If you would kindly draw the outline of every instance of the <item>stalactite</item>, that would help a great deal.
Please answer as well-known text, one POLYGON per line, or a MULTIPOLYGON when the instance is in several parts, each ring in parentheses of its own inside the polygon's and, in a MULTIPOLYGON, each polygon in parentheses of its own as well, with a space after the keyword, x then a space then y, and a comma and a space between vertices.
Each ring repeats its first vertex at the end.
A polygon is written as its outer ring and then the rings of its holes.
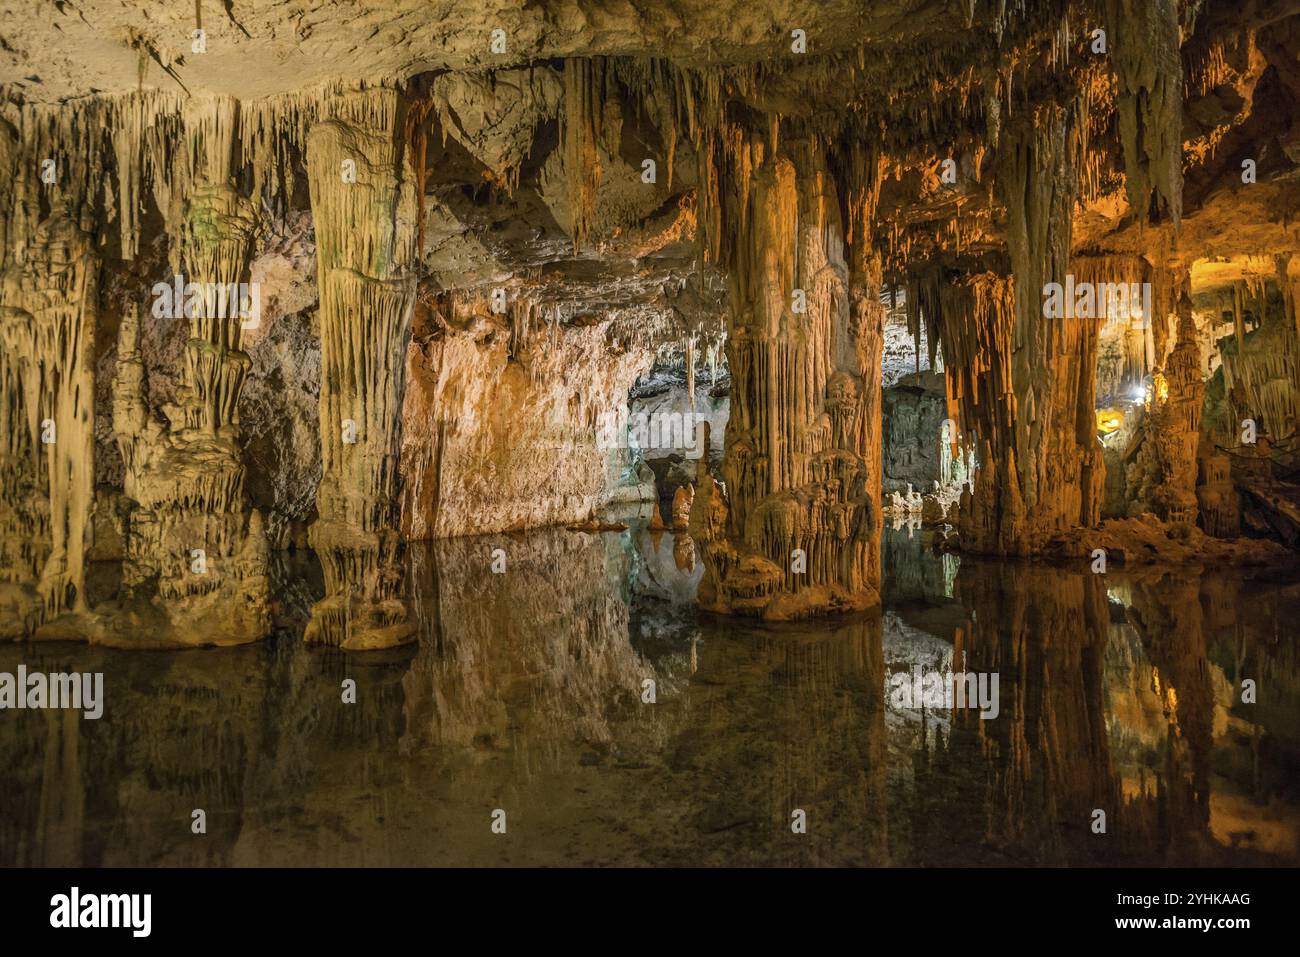
POLYGON ((1146 219, 1153 191, 1176 226, 1182 217, 1182 127, 1183 71, 1180 54, 1180 31, 1177 0, 1106 0, 1106 20, 1118 87, 1116 108, 1124 155, 1127 195, 1134 215, 1143 223, 1146 219))
POLYGON ((938 304, 948 399, 953 420, 958 422, 965 447, 973 447, 979 464, 972 496, 963 496, 960 523, 963 548, 991 552, 1013 552, 1021 549, 1028 536, 1015 435, 1015 422, 1018 416, 1018 397, 1013 384, 1013 347, 1017 318, 1015 292, 1011 278, 988 272, 947 277, 938 285, 938 304))
POLYGON ((1094 291, 1094 305, 1106 309, 1099 333, 1102 341, 1118 341, 1118 354, 1113 361, 1099 362, 1097 388, 1099 398, 1128 397, 1144 383, 1145 377, 1154 371, 1154 355, 1148 344, 1152 324, 1154 303, 1145 296, 1150 271, 1145 259, 1132 255, 1075 255, 1070 262, 1075 288, 1089 288, 1094 291))
POLYGON ((386 647, 413 639, 414 628, 403 600, 398 525, 402 405, 415 285, 411 269, 416 256, 414 180, 399 169, 404 147, 397 140, 397 95, 382 90, 340 96, 308 136, 307 162, 319 266, 322 381, 320 407, 323 472, 317 499, 318 518, 309 537, 325 569, 327 595, 314 609, 306 640, 355 649, 386 647), (341 174, 349 161, 356 180, 341 174))
POLYGON ((0 325, 6 357, 0 364, 0 384, 4 384, 7 438, 2 462, 6 480, 13 478, 13 488, 7 485, 0 517, 6 537, 30 532, 41 536, 26 543, 6 540, 0 550, 5 559, 2 580, 34 586, 40 605, 13 608, 22 633, 66 613, 84 613, 86 556, 89 545, 94 472, 93 393, 94 338, 99 263, 85 234, 64 209, 55 211, 22 243, 22 252, 5 270, 0 288, 0 325))
POLYGON ((1233 413, 1234 425, 1244 419, 1252 419, 1259 431, 1268 435, 1275 441, 1292 435, 1300 425, 1300 391, 1297 387, 1297 378, 1300 374, 1300 337, 1296 330, 1293 295, 1286 292, 1290 285, 1283 272, 1278 278, 1284 314, 1268 309, 1268 289, 1274 284, 1261 281, 1254 291, 1246 282, 1235 282, 1233 288, 1234 337, 1221 342, 1225 390, 1233 413), (1247 298, 1255 300, 1249 307, 1254 319, 1251 329, 1246 330, 1247 298))
POLYGON ((695 335, 689 335, 686 341, 685 350, 687 403, 690 410, 694 410, 696 406, 696 399, 695 390, 696 386, 695 367, 695 361, 696 339, 695 335))
MULTIPOLYGON (((55 178, 50 184, 18 183, 12 203, 1 203, 0 228, 7 217, 14 222, 9 233, 21 247, 22 237, 32 234, 41 216, 38 194, 45 193, 47 206, 65 208, 81 228, 102 241, 108 225, 116 223, 117 241, 124 259, 133 259, 138 252, 143 213, 150 199, 175 235, 186 210, 189 196, 201 178, 203 157, 217 154, 204 145, 213 136, 230 138, 234 146, 233 169, 250 175, 252 204, 282 202, 296 191, 295 173, 311 127, 351 91, 392 89, 391 83, 367 86, 333 81, 313 88, 242 102, 224 130, 201 118, 223 99, 147 88, 123 95, 79 98, 57 104, 0 102, 0 147, 12 135, 15 155, 54 162, 55 178)), ((386 121, 396 121, 396 96, 387 108, 386 121)))
POLYGON ((602 58, 571 58, 564 60, 565 105, 562 114, 562 136, 571 217, 570 225, 575 253, 589 237, 601 175, 599 152, 604 112, 605 64, 602 58))

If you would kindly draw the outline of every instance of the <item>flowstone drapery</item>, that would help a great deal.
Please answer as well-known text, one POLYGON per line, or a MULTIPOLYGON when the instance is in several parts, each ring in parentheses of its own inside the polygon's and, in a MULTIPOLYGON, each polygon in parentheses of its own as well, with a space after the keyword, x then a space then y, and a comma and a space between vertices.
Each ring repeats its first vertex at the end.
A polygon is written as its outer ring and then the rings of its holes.
POLYGON ((85 575, 93 494, 94 447, 92 397, 96 287, 99 264, 88 239, 63 210, 56 210, 27 237, 20 255, 11 258, 0 282, 0 382, 5 443, 0 448, 0 475, 4 480, 0 505, 0 634, 16 638, 65 614, 86 611, 85 575))
POLYGON ((384 90, 340 96, 308 136, 307 162, 319 262, 321 362, 320 418, 323 472, 310 540, 325 570, 327 596, 314 607, 306 640, 360 650, 412 641, 415 633, 402 594, 399 524, 399 463, 402 409, 415 283, 411 269, 416 252, 415 190, 411 177, 400 177, 402 143, 397 139, 399 99, 394 91, 384 90))
POLYGON ((235 101, 217 98, 194 106, 185 116, 189 151, 189 195, 184 202, 177 243, 182 295, 165 295, 155 286, 153 317, 189 324, 181 380, 175 403, 163 404, 161 418, 155 415, 148 397, 139 340, 140 306, 132 304, 120 323, 112 421, 122 458, 126 509, 124 536, 123 603, 148 604, 149 634, 136 634, 107 625, 106 642, 155 644, 239 644, 264 638, 271 628, 267 546, 260 513, 247 507, 237 404, 251 360, 241 349, 243 330, 260 322, 252 297, 241 287, 256 226, 250 202, 233 187, 240 113, 235 101))

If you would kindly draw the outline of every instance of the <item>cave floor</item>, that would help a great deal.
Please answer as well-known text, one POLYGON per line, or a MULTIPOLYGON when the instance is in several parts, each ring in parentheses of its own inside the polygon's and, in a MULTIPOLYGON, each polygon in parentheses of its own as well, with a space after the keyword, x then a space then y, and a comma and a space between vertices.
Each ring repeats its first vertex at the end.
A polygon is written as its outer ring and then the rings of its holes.
POLYGON ((886 532, 884 608, 859 620, 777 627, 699 616, 691 600, 702 569, 688 540, 633 528, 599 535, 559 530, 413 546, 409 558, 419 644, 357 656, 302 643, 307 610, 322 590, 313 558, 277 557, 278 628, 270 640, 244 648, 134 653, 66 643, 0 646, 0 670, 103 671, 106 707, 97 721, 74 711, 13 711, 0 715, 0 865, 1093 865, 1112 864, 1252 865, 1300 863, 1300 676, 1293 628, 1300 606, 1298 576, 1115 570, 1100 583, 1088 572, 933 555, 916 533, 886 532), (891 674, 951 670, 956 647, 970 670, 998 673, 998 715, 900 704, 891 674), (491 574, 482 556, 500 544, 511 557, 505 574, 491 574), (1240 701, 1245 678, 1257 681, 1257 704, 1240 701), (193 810, 204 809, 207 833, 192 833, 193 810), (343 703, 346 680, 356 681, 356 703, 343 703))

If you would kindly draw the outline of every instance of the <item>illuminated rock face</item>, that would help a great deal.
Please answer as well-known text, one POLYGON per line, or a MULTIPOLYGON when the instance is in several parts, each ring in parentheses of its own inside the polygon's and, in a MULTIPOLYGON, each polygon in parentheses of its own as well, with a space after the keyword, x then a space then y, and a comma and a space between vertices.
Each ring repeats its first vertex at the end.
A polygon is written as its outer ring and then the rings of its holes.
POLYGON ((1300 543, 1291 436, 1300 421, 1300 262, 1295 235, 1300 16, 1138 0, 969 6, 963 30, 921 0, 693 8, 674 20, 610 10, 595 20, 567 0, 540 7, 506 0, 448 26, 422 3, 360 4, 354 21, 314 8, 315 29, 286 46, 273 11, 247 11, 246 28, 212 26, 212 47, 178 57, 141 24, 189 35, 180 12, 146 15, 141 1, 85 0, 76 23, 8 16, 0 99, 0 612, 0 633, 137 645, 243 644, 271 631, 270 551, 313 550, 327 582, 306 639, 358 651, 412 640, 402 549, 407 542, 593 521, 614 501, 658 497, 702 569, 700 604, 714 613, 782 620, 864 610, 879 600, 885 323, 899 321, 944 381, 950 460, 975 464, 969 486, 944 533, 944 546, 982 554, 1080 557, 1090 540, 1152 542, 1124 519, 1239 557, 1253 550, 1224 544, 1246 531, 1300 543), (717 457, 652 467, 625 443, 601 441, 602 422, 620 420, 646 370, 669 368, 696 410, 699 372, 726 353, 728 421, 716 420, 717 457), (161 319, 154 288, 179 276, 205 292, 250 284, 266 309, 261 323, 204 294, 161 319), (1049 288, 1141 287, 1140 307, 1102 316, 1049 308, 1049 288), (123 561, 117 594, 91 603, 85 571, 90 556, 123 561), (1097 406, 1122 411, 1121 441, 1101 446, 1097 406), (87 55, 94 28, 121 41, 87 55), (47 50, 52 66, 36 69, 27 50, 47 50))
POLYGON ((653 361, 650 330, 609 315, 584 326, 567 326, 538 315, 521 324, 517 341, 505 334, 508 317, 493 315, 483 302, 444 303, 445 314, 420 316, 407 360, 408 384, 403 406, 401 528, 407 539, 420 540, 566 524, 587 520, 621 491, 629 479, 620 473, 629 460, 623 436, 615 428, 637 375, 653 361))

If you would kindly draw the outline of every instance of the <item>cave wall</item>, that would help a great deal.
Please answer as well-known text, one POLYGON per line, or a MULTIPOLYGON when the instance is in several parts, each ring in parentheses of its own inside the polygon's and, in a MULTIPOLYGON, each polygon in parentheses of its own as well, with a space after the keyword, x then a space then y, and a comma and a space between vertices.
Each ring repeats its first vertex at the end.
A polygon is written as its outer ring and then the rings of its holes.
POLYGON ((607 317, 579 327, 566 326, 543 315, 528 314, 516 338, 479 303, 447 304, 448 326, 413 342, 408 352, 409 383, 404 406, 402 529, 407 538, 423 539, 532 528, 588 520, 623 490, 617 483, 618 449, 601 447, 602 425, 626 411, 631 386, 653 360, 650 334, 607 317))
POLYGON ((934 373, 920 373, 904 377, 895 385, 883 390, 882 488, 884 493, 915 491, 921 493, 933 492, 935 483, 948 484, 954 480, 951 455, 944 456, 945 421, 949 418, 942 377, 934 373), (945 475, 945 459, 950 466, 945 475))

